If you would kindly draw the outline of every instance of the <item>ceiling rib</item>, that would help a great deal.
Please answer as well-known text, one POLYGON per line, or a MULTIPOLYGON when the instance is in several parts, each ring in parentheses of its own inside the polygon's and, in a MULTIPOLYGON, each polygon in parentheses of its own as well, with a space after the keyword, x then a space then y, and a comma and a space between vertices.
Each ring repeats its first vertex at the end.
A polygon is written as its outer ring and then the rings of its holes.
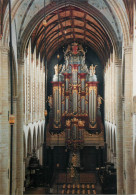
POLYGON ((62 8, 58 10, 57 10, 50 15, 47 16, 47 26, 45 27, 42 22, 36 27, 32 34, 32 42, 33 52, 35 47, 37 48, 37 53, 41 52, 41 56, 45 56, 45 50, 48 57, 48 61, 58 47, 58 41, 59 43, 59 47, 62 45, 68 44, 68 42, 80 41, 81 44, 81 42, 88 45, 90 48, 90 46, 101 55, 101 59, 105 58, 106 59, 112 49, 112 44, 106 32, 99 22, 90 15, 82 10, 75 8, 77 7, 71 6, 67 6, 66 9, 62 8), (66 30, 66 33, 63 31, 66 30))

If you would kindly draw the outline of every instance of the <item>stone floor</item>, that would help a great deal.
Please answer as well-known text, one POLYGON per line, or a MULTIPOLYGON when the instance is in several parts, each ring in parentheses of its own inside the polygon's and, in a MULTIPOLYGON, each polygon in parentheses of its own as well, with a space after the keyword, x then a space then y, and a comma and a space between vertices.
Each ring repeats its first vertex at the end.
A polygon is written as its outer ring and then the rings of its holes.
POLYGON ((34 195, 32 194, 39 195, 43 194, 41 195, 48 194, 48 188, 40 187, 37 188, 33 188, 27 189, 24 193, 24 195, 34 195))
MULTIPOLYGON (((24 194, 25 195, 33 195, 33 194, 37 195, 52 194, 61 194, 62 192, 62 186, 60 185, 54 185, 52 189, 51 188, 51 192, 48 187, 44 188, 46 187, 31 188, 25 191, 24 194)), ((96 194, 100 194, 102 193, 100 184, 98 183, 96 183, 95 186, 96 194)), ((93 194, 92 192, 91 194, 93 194)), ((82 195, 82 192, 81 193, 82 195)))
MULTIPOLYGON (((67 183, 68 184, 64 184, 65 182, 65 180, 63 180, 63 183, 60 179, 61 182, 58 185, 56 181, 54 181, 54 185, 53 183, 52 188, 49 188, 49 186, 43 187, 34 188, 26 189, 26 192, 25 190, 24 195, 37 194, 37 195, 46 194, 72 194, 72 193, 74 194, 73 192, 75 192, 75 194, 83 194, 88 194, 87 184, 83 183, 85 184, 78 182, 80 183, 80 187, 78 186, 77 188, 77 184, 75 184, 76 186, 75 188, 75 185, 73 190, 73 182, 74 181, 70 182, 72 180, 68 180, 67 183), (82 186, 82 185, 85 185, 84 190, 82 186), (65 189, 64 187, 63 184, 64 185, 66 185, 65 189), (71 187, 68 187, 69 186, 71 187)), ((94 189, 97 195, 98 194, 102 194, 102 191, 98 178, 96 177, 95 181, 93 177, 93 179, 91 182, 89 178, 88 179, 88 183, 90 186, 90 194, 95 194, 92 187, 91 187, 94 182, 94 189)), ((57 180, 58 182, 58 179, 57 180)))

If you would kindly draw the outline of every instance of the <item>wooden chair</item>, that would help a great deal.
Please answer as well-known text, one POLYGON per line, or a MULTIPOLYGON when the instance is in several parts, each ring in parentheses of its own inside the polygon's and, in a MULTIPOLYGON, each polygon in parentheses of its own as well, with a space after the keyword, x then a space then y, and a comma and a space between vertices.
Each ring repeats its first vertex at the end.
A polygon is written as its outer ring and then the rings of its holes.
POLYGON ((95 187, 95 185, 93 183, 91 187, 92 187, 93 190, 95 187))
POLYGON ((67 187, 69 190, 71 186, 69 183, 67 187))
POLYGON ((63 188, 62 193, 63 194, 65 194, 65 190, 63 188))
POLYGON ((75 194, 75 190, 73 188, 72 193, 73 194, 75 194))
POLYGON ((90 194, 91 194, 90 190, 87 190, 87 193, 90 194))
POLYGON ((90 184, 87 184, 87 189, 90 189, 90 184))
POLYGON ((80 188, 80 184, 78 184, 77 186, 78 190, 80 188))
POLYGON ((73 184, 73 189, 75 189, 75 184, 73 184))

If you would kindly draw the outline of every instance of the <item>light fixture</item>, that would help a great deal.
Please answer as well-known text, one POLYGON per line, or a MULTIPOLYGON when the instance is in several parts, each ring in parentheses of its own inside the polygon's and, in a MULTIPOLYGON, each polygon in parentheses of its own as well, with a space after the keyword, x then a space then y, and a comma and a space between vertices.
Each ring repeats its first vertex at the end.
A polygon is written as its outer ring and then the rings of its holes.
POLYGON ((66 34, 67 33, 66 28, 66 0, 65 1, 65 29, 64 33, 66 34))
POLYGON ((43 21, 44 22, 42 22, 44 26, 47 26, 47 22, 45 18, 43 21))
POLYGON ((57 168, 59 168, 59 163, 56 164, 57 168))
POLYGON ((57 114, 60 114, 60 110, 57 110, 57 114))
POLYGON ((14 115, 10 115, 9 118, 9 124, 11 125, 15 124, 15 116, 14 115))
POLYGON ((47 110, 45 110, 44 112, 45 118, 47 115, 47 110))
POLYGON ((47 23, 45 13, 45 0, 44 1, 44 16, 43 25, 46 26, 47 26, 47 23))
POLYGON ((58 55, 57 53, 57 59, 61 58, 60 57, 59 53, 58 55))

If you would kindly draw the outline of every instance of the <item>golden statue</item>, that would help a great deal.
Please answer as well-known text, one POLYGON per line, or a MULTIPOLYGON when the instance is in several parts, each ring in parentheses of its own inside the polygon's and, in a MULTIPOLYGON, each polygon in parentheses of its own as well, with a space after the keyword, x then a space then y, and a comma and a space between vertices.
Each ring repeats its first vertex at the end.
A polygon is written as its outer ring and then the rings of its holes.
POLYGON ((99 94, 97 98, 98 100, 98 108, 100 108, 101 103, 102 105, 102 99, 104 102, 104 100, 99 94))
POLYGON ((71 119, 72 122, 78 122, 78 119, 76 118, 71 119))
POLYGON ((73 166, 72 166, 70 170, 70 173, 71 177, 75 177, 75 170, 73 166))
POLYGON ((85 123, 85 121, 79 120, 78 122, 78 126, 83 127, 84 127, 85 123))
POLYGON ((66 126, 70 126, 71 122, 69 119, 67 120, 66 121, 66 126))
POLYGON ((52 96, 48 96, 48 98, 49 106, 52 107, 53 105, 53 101, 52 96))
POLYGON ((92 76, 95 75, 96 71, 97 70, 95 70, 97 65, 93 66, 93 63, 90 67, 91 73, 92 71, 92 76))
POLYGON ((76 167, 77 166, 78 158, 77 160, 77 156, 74 152, 72 156, 71 162, 73 165, 73 167, 76 167))

